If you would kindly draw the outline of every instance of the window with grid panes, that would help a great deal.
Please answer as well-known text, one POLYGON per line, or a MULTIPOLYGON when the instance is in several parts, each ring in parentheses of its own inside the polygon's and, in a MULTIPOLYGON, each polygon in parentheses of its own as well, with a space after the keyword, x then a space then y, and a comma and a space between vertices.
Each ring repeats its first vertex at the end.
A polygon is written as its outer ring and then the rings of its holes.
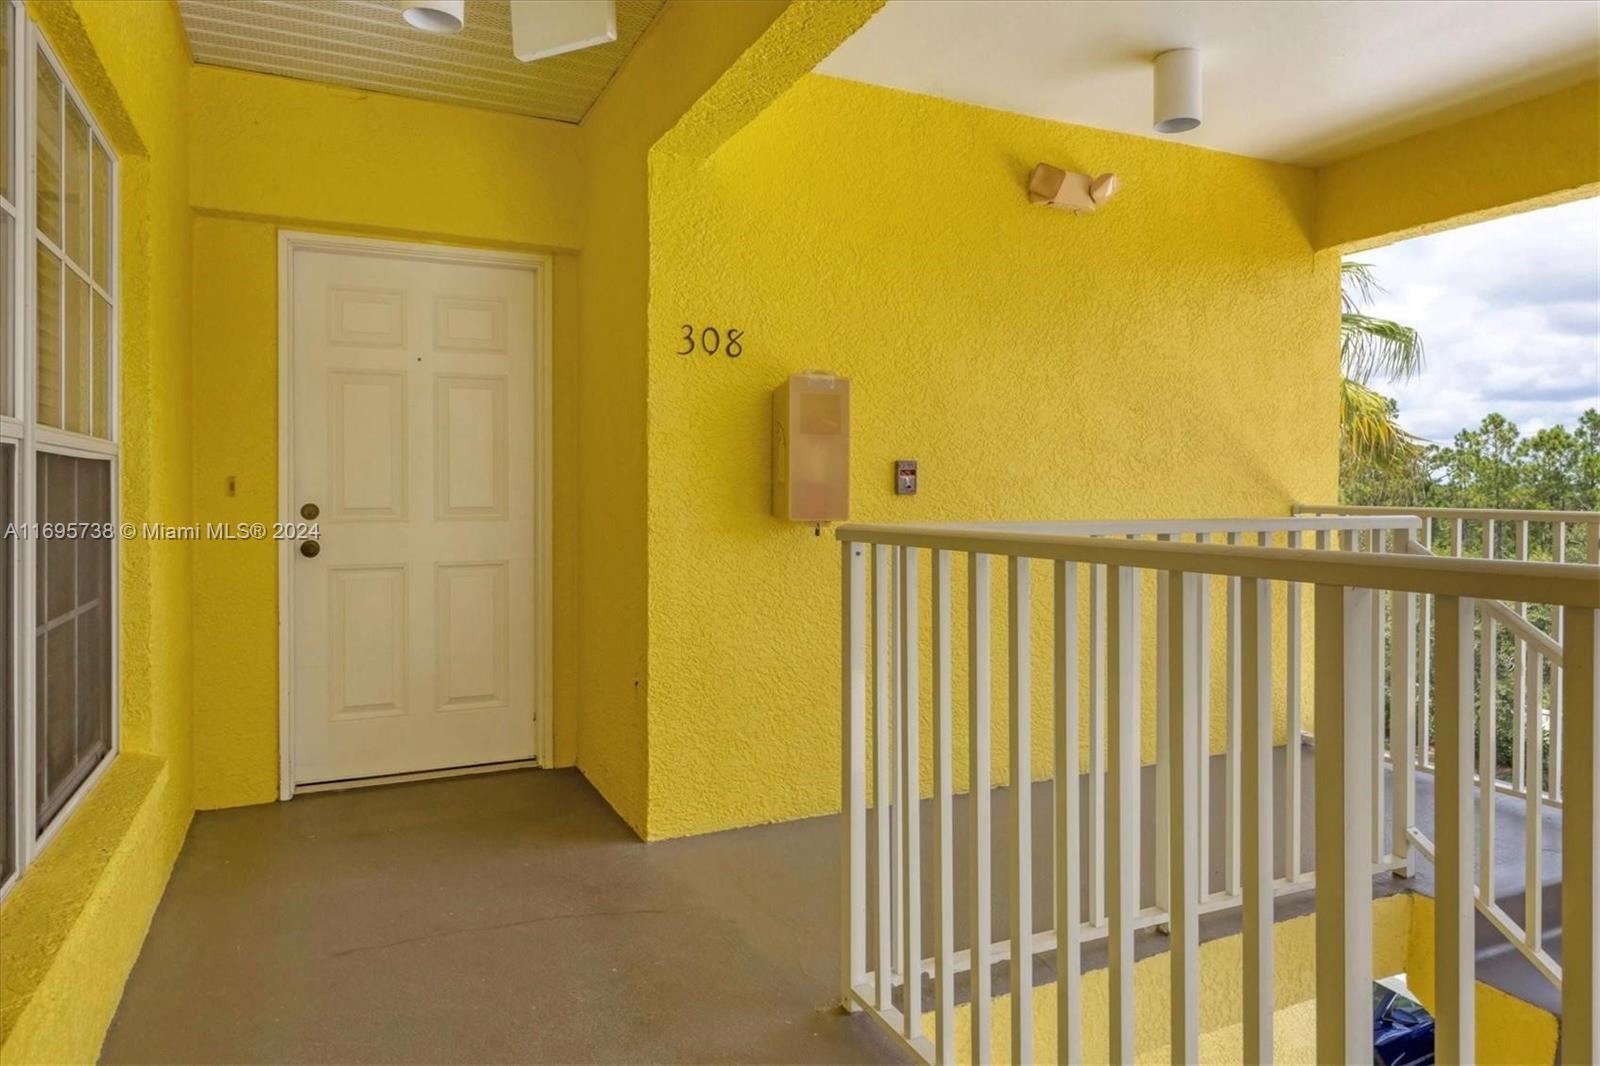
POLYGON ((116 442, 114 225, 116 164, 108 143, 20 3, 0 0, 0 286, 0 503, 7 532, 0 564, 0 634, 4 660, 0 676, 0 883, 7 888, 52 835, 116 748, 116 545, 108 533, 116 519, 117 446, 116 442))

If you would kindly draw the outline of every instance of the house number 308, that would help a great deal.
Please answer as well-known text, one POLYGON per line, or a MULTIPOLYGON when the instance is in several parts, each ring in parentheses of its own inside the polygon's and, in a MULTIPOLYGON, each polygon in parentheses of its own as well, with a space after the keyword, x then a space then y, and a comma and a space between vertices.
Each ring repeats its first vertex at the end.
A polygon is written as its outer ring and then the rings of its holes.
POLYGON ((685 324, 680 327, 682 332, 678 354, 688 356, 699 350, 709 355, 723 354, 730 358, 738 358, 742 353, 741 337, 744 331, 738 328, 727 328, 725 335, 715 327, 709 326, 703 327, 697 332, 693 325, 685 324))

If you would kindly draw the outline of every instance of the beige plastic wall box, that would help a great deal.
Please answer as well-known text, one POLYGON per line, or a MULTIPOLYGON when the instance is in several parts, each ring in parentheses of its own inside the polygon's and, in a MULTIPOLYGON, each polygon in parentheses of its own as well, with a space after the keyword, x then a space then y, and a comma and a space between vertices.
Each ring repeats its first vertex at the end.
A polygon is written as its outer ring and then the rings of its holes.
POLYGON ((849 506, 849 379, 821 372, 805 372, 793 375, 775 390, 773 402, 773 513, 780 519, 811 523, 847 521, 849 506))

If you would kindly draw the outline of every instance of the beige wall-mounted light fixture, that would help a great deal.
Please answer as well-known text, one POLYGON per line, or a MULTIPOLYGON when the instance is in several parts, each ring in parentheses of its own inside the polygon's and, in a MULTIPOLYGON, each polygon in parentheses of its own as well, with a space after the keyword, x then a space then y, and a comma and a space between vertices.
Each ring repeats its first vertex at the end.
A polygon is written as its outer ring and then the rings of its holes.
POLYGON ((809 371, 792 375, 773 393, 773 514, 781 519, 817 524, 849 519, 849 380, 823 371, 809 371))
POLYGON ((1031 202, 1070 210, 1076 213, 1090 213, 1111 198, 1119 190, 1120 182, 1114 172, 1093 177, 1080 173, 1067 171, 1041 162, 1034 169, 1030 177, 1028 193, 1031 202))

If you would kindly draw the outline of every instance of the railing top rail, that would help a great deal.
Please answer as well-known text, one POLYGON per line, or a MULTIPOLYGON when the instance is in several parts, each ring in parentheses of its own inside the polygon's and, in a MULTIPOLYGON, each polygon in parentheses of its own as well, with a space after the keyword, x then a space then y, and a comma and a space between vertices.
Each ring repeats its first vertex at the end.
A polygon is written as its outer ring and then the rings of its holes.
MULTIPOLYGON (((1561 665, 1564 659, 1562 646, 1539 629, 1523 615, 1506 603, 1496 600, 1487 602, 1497 621, 1517 638, 1534 645, 1552 664, 1561 665)), ((1422 556, 1435 557, 1431 549, 1412 538, 1408 538, 1408 550, 1422 556)))
POLYGON ((1061 535, 1049 532, 954 525, 878 525, 853 523, 838 527, 836 535, 842 541, 1003 555, 1155 570, 1171 570, 1282 581, 1563 605, 1579 608, 1600 609, 1600 570, 1585 564, 1446 558, 1396 553, 1327 551, 1061 535))
POLYGON ((947 527, 951 528, 1043 532, 1064 536, 1090 536, 1216 534, 1270 532, 1297 532, 1383 530, 1403 529, 1421 531, 1422 519, 1412 515, 1389 512, 1382 515, 1310 515, 1295 517, 1240 517, 1200 519, 1031 521, 966 523, 928 523, 925 528, 947 527))
POLYGON ((1386 506, 1298 503, 1292 509, 1296 515, 1327 515, 1350 516, 1379 514, 1474 520, 1560 522, 1579 524, 1600 523, 1600 512, 1523 509, 1495 509, 1386 506))

